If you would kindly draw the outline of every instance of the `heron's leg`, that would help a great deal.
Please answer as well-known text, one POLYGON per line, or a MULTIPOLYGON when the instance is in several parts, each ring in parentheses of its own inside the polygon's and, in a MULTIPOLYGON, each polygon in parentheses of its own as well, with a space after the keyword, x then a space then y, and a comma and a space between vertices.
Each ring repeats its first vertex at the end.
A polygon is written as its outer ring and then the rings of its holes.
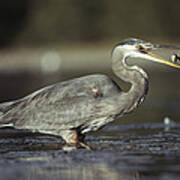
POLYGON ((60 133, 60 134, 62 138, 63 138, 66 143, 66 144, 63 148, 63 150, 65 150, 69 151, 78 149, 78 144, 79 140, 78 139, 78 135, 76 131, 74 130, 65 130, 60 133))
POLYGON ((79 135, 81 136, 79 136, 76 130, 66 130, 61 132, 61 137, 65 140, 66 144, 63 148, 65 150, 69 151, 79 149, 77 148, 82 147, 88 150, 92 149, 91 148, 83 142, 82 142, 84 138, 84 136, 79 135))
POLYGON ((88 150, 92 150, 90 146, 89 146, 83 142, 79 142, 79 145, 84 148, 88 150))
POLYGON ((79 145, 84 148, 88 150, 92 150, 90 146, 87 145, 84 141, 85 135, 81 134, 79 134, 79 145))

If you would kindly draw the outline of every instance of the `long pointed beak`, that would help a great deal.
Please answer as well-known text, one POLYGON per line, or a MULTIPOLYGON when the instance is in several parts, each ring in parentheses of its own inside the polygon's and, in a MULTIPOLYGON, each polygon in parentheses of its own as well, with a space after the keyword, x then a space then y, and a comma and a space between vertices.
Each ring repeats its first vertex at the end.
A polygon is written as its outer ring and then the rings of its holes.
MULTIPOLYGON (((180 70, 180 64, 175 63, 165 59, 157 55, 150 53, 149 50, 145 52, 154 59, 152 60, 163 64, 165 64, 171 66, 175 68, 179 68, 180 70)), ((153 49, 157 50, 158 49, 169 49, 180 50, 180 47, 168 45, 161 45, 157 44, 159 45, 154 45, 153 49)))

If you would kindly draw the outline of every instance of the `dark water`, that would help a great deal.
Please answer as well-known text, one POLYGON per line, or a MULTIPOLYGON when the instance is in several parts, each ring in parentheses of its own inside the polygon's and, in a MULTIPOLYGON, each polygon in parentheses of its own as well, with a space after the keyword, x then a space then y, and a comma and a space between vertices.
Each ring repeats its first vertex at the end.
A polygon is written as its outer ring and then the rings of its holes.
MULTIPOLYGON (((77 151, 65 152, 61 149, 64 143, 61 139, 57 137, 31 133, 26 131, 18 131, 10 129, 0 129, 0 179, 36 179, 40 180, 51 179, 73 179, 114 180, 118 179, 127 180, 148 180, 153 179, 160 180, 179 179, 180 175, 180 113, 179 109, 180 105, 180 90, 179 71, 175 71, 171 70, 170 72, 162 71, 151 72, 150 87, 149 93, 144 104, 132 113, 122 118, 107 126, 100 131, 90 134, 86 138, 87 144, 91 146, 93 150, 91 151, 80 149, 77 151), (168 118, 168 123, 163 121, 168 118)), ((0 80, 2 85, 0 91, 1 102, 8 99, 14 99, 21 97, 46 84, 53 83, 60 80, 68 79, 72 77, 82 75, 88 73, 85 71, 80 73, 76 72, 61 72, 61 75, 57 74, 54 76, 50 75, 46 76, 36 72, 21 71, 12 73, 1 73, 0 80)), ((128 88, 124 84, 124 89, 128 88)))
POLYGON ((61 148, 63 144, 62 140, 57 137, 36 134, 36 135, 24 132, 18 132, 6 129, 1 130, 0 149, 0 171, 1 175, 0 179, 81 179, 124 179, 153 179, 155 178, 159 180, 170 179, 179 179, 180 170, 180 124, 176 124, 176 127, 172 127, 168 129, 163 124, 157 123, 147 124, 149 123, 132 124, 129 126, 124 124, 120 125, 111 125, 104 129, 98 136, 90 135, 86 137, 86 142, 94 149, 91 151, 80 149, 78 151, 66 152, 62 151, 61 148), (114 135, 109 135, 112 131, 114 135))

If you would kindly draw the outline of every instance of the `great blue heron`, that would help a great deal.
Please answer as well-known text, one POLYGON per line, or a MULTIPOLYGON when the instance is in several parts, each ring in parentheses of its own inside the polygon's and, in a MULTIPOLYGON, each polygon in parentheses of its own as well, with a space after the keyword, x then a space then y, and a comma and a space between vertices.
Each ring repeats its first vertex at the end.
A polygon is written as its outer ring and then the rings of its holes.
POLYGON ((83 139, 86 133, 92 131, 96 131, 108 123, 125 114, 130 112, 138 106, 143 101, 148 89, 148 77, 145 71, 136 65, 130 66, 125 63, 128 58, 140 58, 165 64, 176 68, 180 68, 180 65, 174 62, 171 62, 153 54, 149 51, 159 48, 177 48, 173 46, 159 45, 155 45, 136 39, 128 39, 116 45, 112 52, 112 69, 117 77, 132 84, 128 92, 123 92, 120 88, 112 79, 105 75, 100 74, 90 75, 59 83, 46 87, 23 98, 12 102, 8 102, 0 104, 0 124, 3 126, 7 126, 11 125, 15 128, 32 130, 33 132, 37 132, 60 136, 64 139, 66 143, 73 149, 75 149, 80 146, 88 148, 88 146, 83 143, 83 139))

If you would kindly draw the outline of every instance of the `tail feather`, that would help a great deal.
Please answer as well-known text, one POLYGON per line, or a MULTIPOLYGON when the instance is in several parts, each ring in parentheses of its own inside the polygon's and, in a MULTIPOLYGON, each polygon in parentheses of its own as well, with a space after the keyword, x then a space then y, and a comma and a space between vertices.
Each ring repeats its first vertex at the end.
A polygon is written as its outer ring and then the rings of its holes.
POLYGON ((3 114, 8 111, 8 110, 12 108, 12 107, 15 102, 6 102, 4 103, 0 103, 0 117, 2 113, 3 114))
POLYGON ((17 100, 6 102, 0 103, 0 112, 5 113, 16 106, 22 102, 24 98, 22 99, 17 100))
POLYGON ((0 128, 5 127, 13 127, 13 124, 11 123, 4 122, 3 118, 4 114, 14 107, 14 106, 16 103, 16 101, 14 101, 10 102, 0 103, 0 128))

